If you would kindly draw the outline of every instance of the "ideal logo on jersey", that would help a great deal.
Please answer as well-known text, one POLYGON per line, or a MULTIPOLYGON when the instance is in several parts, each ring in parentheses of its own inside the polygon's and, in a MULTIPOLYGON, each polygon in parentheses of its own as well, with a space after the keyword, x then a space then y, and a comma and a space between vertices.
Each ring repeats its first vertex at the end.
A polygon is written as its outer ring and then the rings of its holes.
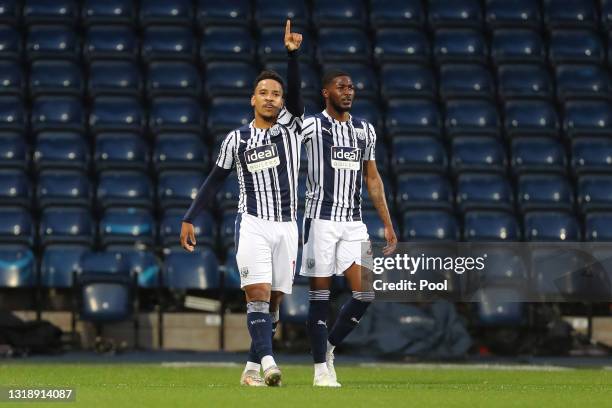
POLYGON ((253 173, 254 172, 260 171, 278 166, 280 163, 280 157, 279 159, 277 148, 275 144, 270 144, 266 145, 260 146, 244 151, 245 159, 248 171, 253 173))
POLYGON ((352 170, 356 171, 360 170, 361 162, 361 152, 359 148, 351 147, 335 146, 331 146, 331 163, 333 168, 337 169, 348 170, 352 170))

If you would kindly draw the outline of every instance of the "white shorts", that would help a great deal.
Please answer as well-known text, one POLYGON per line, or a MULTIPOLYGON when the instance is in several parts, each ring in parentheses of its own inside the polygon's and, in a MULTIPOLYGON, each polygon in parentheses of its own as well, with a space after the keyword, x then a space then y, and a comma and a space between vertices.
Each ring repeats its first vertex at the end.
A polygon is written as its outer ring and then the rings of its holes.
POLYGON ((245 213, 237 215, 235 229, 236 259, 241 282, 241 289, 248 285, 263 283, 271 284, 272 290, 290 294, 292 290, 292 285, 295 272, 298 246, 298 232, 296 222, 280 222, 264 220, 245 213))
POLYGON ((305 218, 303 232, 303 246, 302 263, 300 271, 300 276, 315 277, 329 277, 335 275, 341 276, 353 263, 372 269, 372 262, 368 258, 362 259, 362 244, 365 242, 370 243, 366 225, 362 221, 340 222, 318 219, 305 218))

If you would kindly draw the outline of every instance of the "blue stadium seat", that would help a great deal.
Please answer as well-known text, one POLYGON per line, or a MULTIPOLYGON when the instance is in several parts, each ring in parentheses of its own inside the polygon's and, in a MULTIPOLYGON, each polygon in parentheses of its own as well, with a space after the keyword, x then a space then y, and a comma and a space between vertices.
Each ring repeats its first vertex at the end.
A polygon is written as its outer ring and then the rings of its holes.
MULTIPOLYGON (((240 191, 237 178, 235 173, 232 173, 224 182, 216 194, 216 202, 218 207, 224 210, 229 209, 234 209, 238 207, 239 197, 240 191)), ((299 185, 301 191, 305 185, 299 185)), ((300 177, 302 174, 300 172, 300 177)), ((304 180, 302 178, 300 181, 304 180)))
POLYGON ((213 99, 208 109, 207 127, 210 134, 227 132, 242 126, 249 124, 253 116, 253 109, 248 102, 244 98, 228 97, 219 97, 213 99))
POLYGON ((379 28, 375 33, 374 57, 379 64, 389 62, 428 62, 431 53, 430 48, 430 44, 424 32, 416 29, 392 28, 379 28))
POLYGON ((23 99, 19 96, 10 96, 0 96, 0 129, 5 130, 12 130, 23 131, 26 120, 23 99))
POLYGON ((467 241, 485 241, 489 242, 496 241, 517 241, 521 239, 521 233, 519 224, 516 218, 512 213, 504 211, 488 210, 472 210, 465 212, 463 223, 463 239, 467 241))
POLYGON ((89 179, 86 173, 82 171, 68 170, 44 170, 39 173, 37 185, 37 200, 39 208, 43 208, 51 205, 64 206, 73 205, 88 206, 91 204, 92 192, 92 187, 89 179))
POLYGON ((459 136, 453 138, 451 142, 451 165, 455 172, 466 171, 476 171, 499 172, 505 171, 507 164, 506 156, 503 144, 497 139, 493 137, 473 136, 459 136))
POLYGON ((585 240, 589 241, 604 242, 608 242, 612 241, 612 212, 606 211, 602 211, 598 212, 591 212, 585 215, 585 240))
POLYGON ((325 26, 332 26, 336 27, 346 25, 361 27, 366 26, 367 16, 364 3, 362 0, 355 1, 351 0, 337 0, 332 3, 325 0, 313 0, 312 18, 314 25, 318 27, 325 26))
POLYGON ((456 196, 456 201, 460 209, 463 211, 471 209, 495 209, 512 210, 514 201, 512 188, 509 182, 503 174, 473 173, 462 173, 457 177, 456 196))
POLYGON ((153 217, 150 211, 144 208, 124 207, 111 207, 103 213, 99 226, 99 234, 100 242, 103 247, 108 245, 119 244, 130 244, 151 246, 154 242, 154 238, 156 229, 156 225, 153 217))
POLYGON ((437 62, 477 62, 484 63, 488 55, 487 45, 483 36, 479 31, 471 29, 440 29, 435 31, 434 36, 433 53, 437 62))
POLYGON ((523 228, 525 235, 527 241, 551 242, 558 241, 579 241, 581 236, 578 220, 572 214, 561 211, 531 211, 525 214, 523 222, 523 228))
POLYGON ((201 89, 202 80, 199 72, 195 65, 189 62, 179 61, 156 61, 148 64, 148 71, 146 88, 148 96, 167 95, 180 95, 199 96, 201 89))
POLYGON ((256 47, 255 42, 251 34, 246 28, 234 26, 230 27, 224 27, 212 26, 204 29, 200 49, 200 57, 203 64, 213 60, 237 60, 249 62, 253 62, 256 47))
POLYGON ((305 284, 297 284, 293 286, 291 294, 284 296, 279 308, 280 318, 281 321, 291 324, 305 325, 308 318, 309 300, 309 286, 305 284))
POLYGON ((572 140, 571 166, 575 173, 592 172, 603 172, 612 173, 612 140, 605 137, 583 137, 572 140))
POLYGON ((84 137, 80 133, 64 132, 41 132, 37 137, 37 141, 34 149, 34 164, 36 169, 40 170, 48 168, 87 169, 90 162, 90 158, 89 147, 84 137))
POLYGON ((141 59, 149 61, 155 59, 176 59, 193 60, 197 52, 196 41, 192 32, 189 26, 149 26, 144 30, 141 48, 141 59))
MULTIPOLYGON (((393 191, 393 185, 387 175, 385 175, 382 171, 380 164, 378 164, 378 167, 385 190, 386 200, 389 206, 391 212, 393 212, 393 204, 396 200, 393 191)), ((369 197, 367 189, 364 182, 362 189, 361 198, 361 205, 364 210, 373 210, 375 209, 372 201, 369 197)), ((378 156, 376 161, 379 161, 378 156)))
POLYGON ((516 29, 498 29, 493 31, 491 43, 491 59, 495 64, 508 63, 542 63, 545 57, 546 49, 542 39, 536 30, 518 28, 516 29))
POLYGON ((82 10, 82 19, 86 26, 98 23, 132 23, 136 17, 136 4, 130 0, 84 0, 82 10))
POLYGON ((78 16, 79 7, 77 1, 71 0, 57 0, 53 1, 43 0, 29 0, 24 4, 23 13, 23 17, 26 24, 41 23, 64 23, 71 24, 75 22, 78 16))
POLYGON ((73 287, 73 274, 79 268, 81 256, 90 249, 87 245, 67 244, 57 244, 55 245, 49 245, 44 248, 41 261, 40 274, 40 283, 43 288, 70 289, 73 287))
MULTIPOLYGON (((284 27, 276 26, 260 28, 258 39, 258 54, 259 60, 263 62, 272 61, 282 61, 286 63, 287 55, 287 51, 283 42, 278 39, 284 37, 284 27)), ((291 30, 302 34, 302 41, 299 52, 299 58, 306 61, 312 61, 313 55, 313 48, 310 39, 309 32, 302 27, 292 24, 291 30)))
POLYGON ((138 99, 134 97, 110 96, 97 96, 93 100, 89 118, 89 125, 90 129, 93 133, 97 133, 105 131, 129 131, 140 132, 144 121, 144 113, 138 99))
POLYGON ((21 11, 22 2, 19 0, 0 0, 0 23, 14 24, 19 21, 21 15, 21 11))
POLYGON ((578 202, 583 212, 597 210, 607 210, 612 209, 612 176, 608 174, 592 174, 580 176, 577 181, 577 192, 578 202))
POLYGON ((63 25, 31 25, 28 30, 26 44, 27 55, 29 59, 45 58, 64 58, 77 59, 80 54, 80 44, 78 35, 71 27, 63 25))
POLYGON ((425 65, 417 64, 387 63, 382 66, 380 71, 381 89, 381 94, 384 100, 387 100, 394 97, 409 97, 413 96, 434 98, 437 93, 437 88, 434 74, 430 68, 425 65))
POLYGON ((571 211, 574 201, 573 190, 568 180, 563 175, 546 173, 539 174, 524 174, 519 177, 517 183, 517 191, 518 203, 521 211, 527 211, 539 209, 564 210, 571 211))
POLYGON ((554 136, 558 135, 559 127, 559 120, 555 108, 553 104, 545 101, 531 100, 522 100, 514 99, 506 102, 504 106, 505 115, 505 131, 508 136, 525 135, 545 135, 554 136))
POLYGON ((196 132, 201 131, 204 123, 201 107, 197 99, 189 97, 156 97, 151 102, 151 108, 149 116, 149 128, 154 133, 158 133, 164 131, 192 131, 196 132))
POLYGON ((477 97, 494 98, 495 94, 495 88, 492 75, 485 67, 477 64, 445 64, 440 66, 439 72, 440 82, 440 95, 443 100, 455 97, 477 97))
POLYGON ((86 245, 90 245, 93 243, 95 227, 88 208, 80 207, 47 207, 42 212, 39 227, 39 236, 41 244, 45 246, 49 244, 68 243, 76 243, 86 245))
POLYGON ((0 168, 7 168, 11 167, 25 169, 28 165, 30 159, 29 148, 24 137, 20 133, 7 131, 0 131, 0 168))
POLYGON ((29 86, 30 94, 34 95, 42 93, 59 93, 80 95, 84 87, 84 80, 79 66, 75 63, 69 60, 37 60, 32 63, 30 73, 29 86))
POLYGON ((160 287, 161 275, 161 264, 154 252, 147 250, 137 249, 131 246, 117 245, 108 245, 106 251, 118 253, 124 258, 130 270, 137 275, 138 287, 142 289, 155 289, 160 287))
POLYGON ((19 59, 23 50, 21 37, 17 29, 8 25, 0 25, 0 56, 3 60, 6 59, 19 59))
POLYGON ((11 207, 2 207, 0 210, 0 242, 4 243, 19 244, 32 246, 34 242, 34 221, 29 211, 22 207, 9 206, 11 207))
POLYGON ((283 22, 290 18, 292 23, 298 26, 303 26, 307 22, 309 15, 307 4, 305 2, 298 0, 257 0, 255 3, 255 21, 261 26, 277 25, 283 22))
POLYGON ((10 94, 15 94, 20 95, 23 93, 25 86, 25 74, 17 62, 6 59, 1 61, 0 62, 0 92, 5 95, 10 94))
MULTIPOLYGON (((304 97, 310 97, 314 96, 319 97, 321 93, 321 86, 319 74, 313 63, 300 62, 301 92, 304 97)), ((352 79, 356 88, 360 95, 368 96, 372 95, 372 89, 365 90, 366 82, 359 82, 360 80, 369 81, 369 74, 372 70, 369 66, 358 64, 347 63, 342 65, 348 72, 355 76, 352 79)), ((279 74, 286 82, 287 66, 287 62, 269 62, 265 64, 265 68, 273 70, 279 74)), ((253 80, 250 82, 244 82, 245 92, 248 94, 252 92, 252 88, 255 77, 255 73, 253 73, 253 80)), ((376 93, 376 81, 373 85, 373 92, 376 93)), ((212 86, 208 82, 207 87, 212 86)), ((306 110, 308 115, 311 111, 306 110)), ((247 73, 250 71, 242 71, 247 73)), ((242 85, 242 81, 238 84, 242 85)))
POLYGON ((578 65, 560 65, 555 67, 555 72, 557 87, 557 97, 562 101, 571 98, 607 98, 612 90, 612 83, 609 72, 599 65, 589 65, 582 64, 578 65))
POLYGON ((194 133, 162 133, 157 136, 153 154, 153 160, 156 170, 189 168, 205 170, 209 167, 210 163, 208 147, 204 145, 198 134, 194 133))
POLYGON ((235 227, 237 216, 235 209, 233 209, 224 211, 221 221, 219 224, 219 244, 225 249, 236 245, 235 238, 236 238, 235 231, 235 227))
POLYGON ((443 175, 432 173, 405 173, 397 175, 396 192, 396 207, 400 213, 416 208, 431 208, 452 209, 453 205, 453 197, 452 188, 447 178, 443 175))
POLYGON ((251 5, 249 0, 230 0, 221 2, 206 0, 197 0, 196 5, 196 13, 198 22, 201 27, 206 27, 213 24, 225 24, 234 26, 239 25, 249 25, 251 21, 251 13, 252 15, 251 5))
MULTIPOLYGON (((185 208, 170 208, 165 211, 160 221, 159 238, 160 244, 166 247, 174 245, 180 245, 180 237, 182 220, 186 212, 185 208)), ((196 242, 199 246, 203 244, 213 247, 217 244, 217 226, 210 211, 202 211, 192 223, 194 227, 196 236, 196 242)))
POLYGON ((401 133, 415 133, 423 135, 433 135, 435 136, 440 134, 441 120, 441 116, 437 106, 434 102, 426 100, 416 99, 393 99, 388 101, 388 105, 386 117, 386 127, 387 131, 390 135, 401 133))
MULTIPOLYGON (((359 98, 355 100, 354 99, 351 110, 351 115, 356 118, 362 119, 367 121, 373 125, 375 129, 379 128, 382 124, 382 115, 381 110, 377 101, 370 99, 363 98, 359 98)), ((312 110, 308 111, 305 112, 313 112, 312 110)))
POLYGON ((157 190, 158 198, 158 202, 161 208, 178 207, 185 209, 189 206, 195 197, 201 185, 205 179, 205 174, 200 171, 186 171, 168 170, 160 173, 158 177, 158 185, 157 190))
POLYGON ((187 253, 183 251, 171 252, 165 257, 162 272, 163 285, 167 288, 185 290, 191 289, 200 290, 215 290, 220 288, 220 282, 218 268, 218 261, 213 251, 207 247, 193 253, 187 253))
POLYGON ((541 21, 540 8, 540 4, 531 0, 515 0, 511 1, 503 0, 486 0, 486 10, 485 17, 487 24, 490 28, 511 27, 528 27, 539 28, 541 21))
POLYGON ((548 28, 557 27, 583 27, 588 28, 596 26, 598 18, 597 8, 594 0, 543 0, 544 10, 544 20, 548 28))
POLYGON ((423 4, 420 0, 378 0, 376 1, 371 1, 369 13, 370 21, 370 26, 376 29, 383 27, 396 26, 400 27, 415 26, 423 26, 425 19, 425 11, 423 4))
POLYGON ((514 329, 526 325, 528 321, 528 315, 525 305, 519 301, 524 298, 516 288, 500 287, 502 288, 487 288, 478 290, 474 296, 474 300, 477 304, 476 317, 477 325, 481 327, 510 328, 514 329))
POLYGON ((392 139, 391 149, 392 151, 392 167, 396 172, 409 171, 430 171, 445 172, 448 164, 446 152, 443 144, 438 138, 429 136, 411 136, 405 137, 397 136, 392 139))
POLYGON ((106 208, 110 206, 117 206, 121 205, 126 206, 151 207, 154 189, 151 181, 146 173, 141 171, 117 170, 106 170, 101 172, 100 171, 96 197, 97 205, 101 208, 106 208))
POLYGON ((453 99, 446 101, 445 108, 446 112, 445 119, 445 126, 447 134, 451 136, 461 134, 477 135, 478 134, 495 136, 499 134, 499 129, 500 121, 495 104, 487 100, 481 99, 453 99))
POLYGON ((94 161, 95 159, 96 170, 128 168, 126 169, 148 169, 149 157, 147 144, 139 134, 135 133, 118 132, 116 133, 101 133, 96 136, 94 161))
POLYGON ((600 20, 603 28, 609 31, 612 26, 612 1, 608 0, 600 0, 600 11, 601 9, 600 20))
POLYGON ((163 0, 142 0, 140 3, 140 9, 139 18, 141 24, 146 25, 159 23, 160 24, 178 24, 190 26, 194 17, 194 13, 192 1, 188 0, 172 0, 171 2, 163 0))
POLYGON ((483 20, 483 14, 479 0, 456 0, 451 2, 444 0, 430 0, 428 6, 428 22, 433 28, 446 27, 473 27, 480 28, 483 20))
MULTIPOLYGON (((373 210, 366 210, 362 212, 362 220, 366 227, 371 240, 375 242, 385 242, 384 225, 377 212, 373 210)), ((392 220, 396 233, 400 232, 399 231, 399 225, 396 220, 392 220)))
POLYGON ((542 65, 532 64, 504 64, 497 67, 497 73, 499 94, 503 99, 514 98, 551 98, 554 92, 553 83, 548 72, 542 65))
POLYGON ((537 137, 524 137, 514 138, 511 142, 511 162, 514 173, 545 171, 551 172, 565 172, 567 164, 566 153, 564 147, 557 138, 537 137))
POLYGON ((84 41, 84 56, 89 59, 104 58, 136 59, 138 55, 138 45, 137 38, 132 27, 128 25, 110 25, 96 24, 88 27, 84 41))
POLYGON ((323 63, 334 61, 340 61, 344 62, 355 61, 367 63, 370 57, 370 46, 368 36, 364 30, 356 28, 321 28, 318 33, 318 45, 317 49, 319 61, 323 63))
POLYGON ((572 100, 566 102, 563 106, 563 116, 564 120, 563 124, 564 130, 568 136, 573 137, 579 135, 609 135, 609 130, 612 123, 612 105, 609 101, 586 100, 572 100))
POLYGON ((53 96, 43 95, 35 98, 33 102, 31 114, 31 123, 32 129, 36 132, 47 130, 65 130, 82 131, 84 128, 84 106, 79 97, 65 96, 53 96))
POLYGON ((21 245, 4 245, 0 247, 0 288, 35 288, 37 284, 36 259, 32 251, 28 248, 21 245))
POLYGON ((441 210, 420 210, 416 211, 407 211, 403 213, 403 229, 401 237, 402 241, 455 241, 459 239, 459 229, 456 218, 451 213, 441 210))
POLYGON ((89 96, 94 97, 100 94, 114 94, 135 96, 139 96, 142 90, 142 78, 138 66, 134 61, 126 60, 119 61, 107 60, 95 60, 89 65, 88 88, 88 92, 89 96))
POLYGON ((253 84, 257 75, 257 71, 253 65, 243 62, 213 62, 206 65, 205 79, 206 77, 205 89, 207 97, 212 98, 219 96, 243 96, 252 95, 253 89, 253 84))
POLYGON ((23 170, 15 169, 0 169, 0 205, 17 205, 26 207, 30 207, 32 195, 31 187, 31 183, 26 174, 23 170))
POLYGON ((552 30, 550 36, 549 51, 548 55, 551 62, 555 65, 562 63, 590 63, 597 64, 603 62, 606 54, 605 49, 600 37, 596 32, 589 30, 552 30))

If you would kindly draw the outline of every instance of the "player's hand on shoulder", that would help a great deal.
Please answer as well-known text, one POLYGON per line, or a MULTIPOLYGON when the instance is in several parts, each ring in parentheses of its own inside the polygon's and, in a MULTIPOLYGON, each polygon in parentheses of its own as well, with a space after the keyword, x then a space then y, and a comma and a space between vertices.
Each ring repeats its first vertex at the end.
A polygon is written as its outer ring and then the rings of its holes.
POLYGON ((392 225, 385 227, 384 231, 385 237, 387 244, 383 249, 383 254, 386 256, 390 255, 394 253, 396 249, 398 240, 395 232, 392 225))
POLYGON ((189 252, 193 252, 196 244, 195 233, 194 226, 190 223, 186 222, 182 222, 180 238, 180 242, 182 247, 189 252))
POLYGON ((302 34, 298 33, 291 33, 291 22, 288 18, 286 22, 284 41, 285 46, 288 51, 293 51, 298 50, 302 42, 302 34))

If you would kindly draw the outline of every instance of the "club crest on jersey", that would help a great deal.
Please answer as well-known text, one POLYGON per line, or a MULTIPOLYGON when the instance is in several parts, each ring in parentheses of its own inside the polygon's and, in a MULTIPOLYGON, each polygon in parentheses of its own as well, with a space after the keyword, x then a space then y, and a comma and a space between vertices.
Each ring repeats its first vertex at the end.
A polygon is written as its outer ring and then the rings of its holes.
POLYGON ((275 144, 268 144, 246 150, 244 153, 246 163, 248 171, 252 173, 275 167, 280 164, 280 157, 279 159, 277 148, 275 144))
POLYGON ((273 125, 275 126, 271 127, 269 131, 271 136, 274 137, 278 136, 281 132, 279 125, 273 125))
POLYGON ((366 134, 364 129, 356 128, 355 131, 355 133, 358 139, 363 140, 365 140, 366 136, 366 134))
POLYGON ((313 269, 315 266, 315 259, 311 258, 308 258, 307 261, 307 268, 309 269, 313 269))
POLYGON ((361 162, 361 152, 359 148, 352 147, 336 146, 331 146, 331 161, 332 167, 336 169, 347 170, 352 170, 356 171, 360 170, 361 162))
POLYGON ((246 278, 247 277, 249 272, 248 267, 241 267, 239 273, 240 271, 240 275, 242 278, 246 278))

